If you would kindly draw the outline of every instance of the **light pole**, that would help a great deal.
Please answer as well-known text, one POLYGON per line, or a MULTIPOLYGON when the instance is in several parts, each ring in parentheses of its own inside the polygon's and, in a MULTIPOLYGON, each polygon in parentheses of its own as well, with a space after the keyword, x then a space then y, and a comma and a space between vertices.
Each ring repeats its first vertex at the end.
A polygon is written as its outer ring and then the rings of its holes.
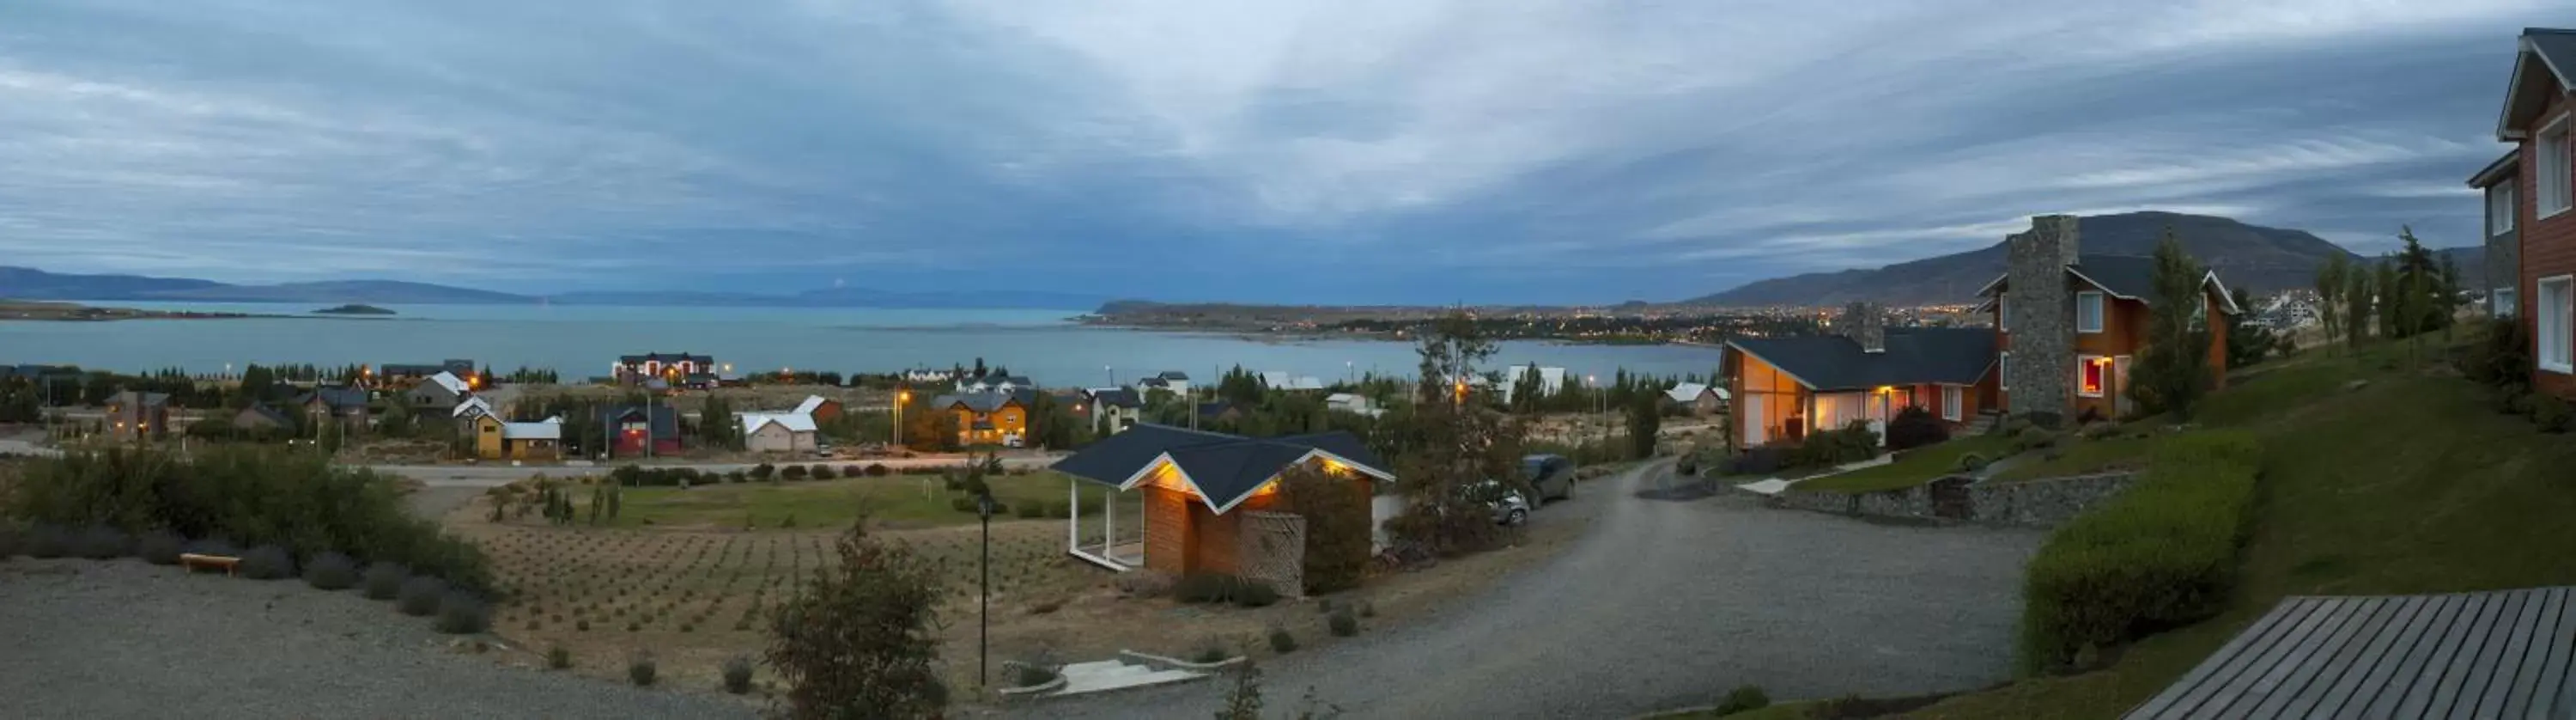
POLYGON ((903 426, 902 415, 903 409, 909 398, 909 389, 899 389, 895 401, 893 409, 893 443, 898 451, 902 446, 902 436, 903 426))
POLYGON ((989 668, 987 662, 989 650, 989 582, 990 520, 994 510, 994 502, 988 486, 977 498, 977 505, 982 527, 982 541, 981 558, 979 562, 981 575, 979 590, 979 687, 989 686, 989 668))

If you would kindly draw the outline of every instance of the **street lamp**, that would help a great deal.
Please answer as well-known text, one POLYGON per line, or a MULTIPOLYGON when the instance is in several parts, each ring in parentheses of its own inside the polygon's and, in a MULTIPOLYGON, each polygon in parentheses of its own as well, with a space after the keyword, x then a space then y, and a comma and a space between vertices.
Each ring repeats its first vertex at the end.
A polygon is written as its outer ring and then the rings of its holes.
POLYGON ((898 450, 902 447, 902 435, 903 427, 902 414, 904 405, 908 403, 909 395, 908 389, 898 390, 893 410, 893 443, 898 450))
POLYGON ((982 524, 981 577, 979 588, 980 601, 979 614, 979 687, 989 686, 989 671, 987 660, 989 649, 989 589, 990 521, 995 509, 995 503, 988 487, 977 496, 977 507, 982 524))

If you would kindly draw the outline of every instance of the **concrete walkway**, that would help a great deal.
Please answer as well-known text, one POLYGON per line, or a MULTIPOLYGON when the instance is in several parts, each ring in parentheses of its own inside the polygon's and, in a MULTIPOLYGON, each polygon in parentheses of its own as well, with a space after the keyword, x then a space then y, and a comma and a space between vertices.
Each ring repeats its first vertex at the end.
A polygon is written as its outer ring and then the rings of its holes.
POLYGON ((1866 468, 1892 464, 1893 454, 1883 454, 1868 460, 1857 461, 1836 466, 1830 471, 1804 477, 1792 479, 1771 478, 1750 483, 1737 484, 1735 488, 1762 495, 1775 495, 1802 481, 1846 473, 1866 468))
MULTIPOLYGON (((1738 684, 1758 684, 1776 699, 1900 695, 1973 688, 2008 678, 2022 566, 2044 536, 2040 532, 1969 527, 1900 527, 1764 509, 1757 498, 1729 494, 1692 502, 1654 502, 1633 497, 1671 467, 1658 462, 1599 482, 1551 509, 1596 514, 1585 535, 1555 560, 1498 581, 1495 588, 1409 625, 1377 631, 1320 650, 1262 659, 1270 708, 1289 712, 1307 689, 1356 718, 1614 717, 1708 703, 1738 684)), ((1018 716, 1048 718, 1204 718, 1220 706, 1228 683, 1211 682, 1036 703, 1008 710, 1018 716)))

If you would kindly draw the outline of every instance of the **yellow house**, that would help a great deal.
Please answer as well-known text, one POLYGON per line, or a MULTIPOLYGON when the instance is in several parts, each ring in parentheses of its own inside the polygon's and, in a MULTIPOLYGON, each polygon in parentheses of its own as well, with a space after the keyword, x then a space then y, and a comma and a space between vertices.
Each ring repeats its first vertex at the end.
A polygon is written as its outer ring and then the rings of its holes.
POLYGON ((1023 398, 1032 391, 984 392, 941 396, 933 400, 932 406, 941 410, 954 413, 959 434, 959 443, 965 445, 984 445, 993 444, 1015 446, 1020 444, 1027 430, 1029 401, 1023 398))
POLYGON ((482 459, 550 460, 560 456, 561 418, 551 418, 537 422, 505 422, 493 415, 480 415, 473 420, 476 454, 482 459))

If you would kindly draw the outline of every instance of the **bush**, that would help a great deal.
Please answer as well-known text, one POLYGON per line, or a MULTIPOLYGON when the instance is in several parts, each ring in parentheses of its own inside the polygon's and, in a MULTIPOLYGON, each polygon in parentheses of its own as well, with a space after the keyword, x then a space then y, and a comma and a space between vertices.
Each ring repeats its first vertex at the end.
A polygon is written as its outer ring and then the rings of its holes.
POLYGON ((1918 405, 1908 405, 1886 424, 1886 447, 1891 450, 1904 450, 1936 444, 1949 440, 1949 427, 1932 413, 1918 405))
POLYGON ((738 484, 747 483, 750 479, 747 473, 741 470, 735 470, 729 472, 724 475, 725 481, 731 483, 738 484))
POLYGON ((769 479, 776 471, 776 467, 769 463, 764 462, 752 467, 749 471, 750 479, 764 481, 769 479))
POLYGON ((423 575, 409 578, 401 584, 396 606, 403 614, 425 617, 438 613, 443 595, 449 590, 448 584, 440 578, 423 575))
POLYGON ((1724 470, 1727 475, 1764 475, 1776 472, 1787 466, 1791 448, 1775 443, 1745 449, 1734 456, 1724 470))
POLYGON ((2492 387, 2503 388, 2528 383, 2533 368, 2531 336, 2516 318, 2491 318, 2477 323, 2478 341, 2463 348, 2458 360, 2459 368, 2467 379, 2492 387))
POLYGON ((835 479, 837 476, 833 469, 827 465, 818 464, 811 466, 807 475, 816 480, 826 480, 835 479))
POLYGON ((305 566, 303 576, 308 585, 317 589, 329 591, 343 590, 356 586, 359 580, 358 566, 354 560, 339 552, 324 552, 311 559, 305 566))
POLYGON ((2053 447, 2057 441, 2057 436, 2054 432, 2044 428, 2034 426, 2026 429, 2014 436, 2014 445, 2017 451, 2026 451, 2034 449, 2043 449, 2053 447))
POLYGON ((2108 422, 2096 422, 2083 425, 2078 431, 2078 435, 2087 440, 2100 440, 2114 437, 2120 433, 2120 428, 2117 424, 2108 422))
POLYGON ((872 463, 865 467, 865 474, 871 477, 882 477, 888 475, 890 472, 889 468, 881 463, 872 463))
POLYGON ((2022 414, 2021 417, 2029 422, 2032 426, 2047 430, 2054 431, 2060 429, 2066 423, 2062 414, 2054 412, 2042 411, 2035 411, 2022 414))
POLYGON ((484 632, 490 625, 490 610, 488 604, 478 595, 462 589, 453 589, 446 592, 439 600, 434 628, 439 632, 449 634, 468 634, 484 632))
POLYGON ((1767 695, 1758 685, 1744 685, 1731 690, 1712 711, 1714 715, 1721 716, 1761 709, 1771 705, 1767 695))
POLYGON ((549 668, 558 670, 569 669, 573 666, 572 656, 569 650, 560 645, 553 645, 546 653, 547 664, 549 668))
POLYGON ((1964 473, 1975 473, 1984 470, 1990 461, 1979 453, 1970 452, 1962 455, 1958 458, 1955 468, 1956 471, 1964 473))
POLYGON ((133 539, 122 531, 108 527, 101 526, 84 529, 75 538, 73 548, 80 557, 102 560, 124 556, 133 550, 133 539))
POLYGON ((1046 517, 1047 503, 1041 502, 1024 502, 1016 507, 1015 514, 1021 518, 1041 518, 1046 517))
POLYGON ((723 664, 721 670, 724 687, 729 693, 739 695, 745 694, 750 690, 753 673, 753 665, 748 657, 738 655, 726 660, 723 664))
POLYGON ((1295 651, 1298 646, 1296 639, 1289 631, 1282 627, 1273 627, 1268 633, 1268 643, 1275 652, 1283 654, 1295 651))
POLYGON ((966 497, 951 497, 950 504, 952 510, 965 513, 978 513, 978 507, 974 498, 966 497))
POLYGON ((1328 618, 1328 627, 1332 635, 1339 637, 1348 637, 1355 636, 1359 630, 1358 620, 1351 609, 1347 607, 1343 607, 1334 611, 1328 618))
POLYGON ((2011 416, 2002 423, 1994 427, 2008 437, 2018 437, 2024 432, 2035 427, 2025 416, 2011 416))
POLYGON ((864 467, 854 464, 840 466, 839 475, 844 478, 859 478, 865 476, 864 467))
POLYGON ((1189 658, 1192 662, 1200 664, 1212 664, 1222 662, 1233 657, 1222 647, 1212 642, 1201 648, 1189 658))
POLYGON ((649 654, 640 652, 630 659, 628 670, 628 676, 633 684, 640 687, 651 686, 655 682, 657 671, 655 662, 649 654))
POLYGON ((2224 607, 2231 588, 2237 555, 2247 534, 2262 448, 2250 435, 2239 432, 2215 432, 2173 437, 2157 448, 2150 469, 2137 486, 2093 512, 2079 516, 2052 535, 2026 569, 2021 657, 2026 670, 2037 671, 2063 667, 2089 648, 2096 650, 2211 617, 2224 607))
POLYGON ((1215 573, 1192 573, 1182 577, 1171 586, 1171 593, 1176 600, 1189 603, 1223 603, 1232 602, 1237 590, 1243 583, 1237 577, 1215 573))
POLYGON ((1280 598, 1279 592, 1270 583, 1250 580, 1238 580, 1238 584, 1233 594, 1233 601, 1240 606, 1250 608, 1266 607, 1277 603, 1280 598))
POLYGON ((782 480, 791 482, 807 480, 809 472, 805 466, 797 465, 790 465, 780 470, 779 475, 782 480))
POLYGON ((2531 401, 2533 422, 2545 433, 2563 433, 2569 430, 2572 421, 2576 421, 2576 410, 2572 410, 2568 402, 2554 395, 2540 394, 2531 401))
POLYGON ((59 526, 39 524, 30 529, 25 536, 25 552, 29 557, 42 559, 59 558, 72 554, 73 540, 71 531, 59 526))
POLYGON ((1815 467, 1836 465, 1867 460, 1876 457, 1880 448, 1879 436, 1870 430, 1867 421, 1855 420, 1841 429, 1810 434, 1805 442, 1790 451, 1789 464, 1799 467, 1815 467))
POLYGON ((1113 585, 1122 595, 1132 597, 1159 597, 1171 592, 1175 583, 1171 576, 1163 572, 1148 570, 1137 570, 1115 575, 1113 579, 1113 585))
POLYGON ((11 512, 39 524, 74 527, 101 525, 128 531, 159 528, 194 537, 229 535, 245 544, 277 546, 290 555, 335 549, 371 559, 402 562, 478 588, 488 587, 490 576, 484 557, 474 546, 442 532, 436 524, 411 515, 393 481, 365 469, 336 466, 318 454, 293 452, 278 448, 230 445, 200 448, 187 457, 150 449, 115 449, 75 453, 29 462, 14 489, 11 512))
POLYGON ((379 561, 368 566, 362 575, 361 586, 363 596, 369 599, 380 600, 395 599, 409 578, 409 569, 401 564, 379 561))
POLYGON ((136 554, 150 564, 167 566, 178 564, 180 554, 186 552, 187 541, 176 533, 166 530, 153 530, 143 534, 136 542, 136 554))
POLYGON ((292 556, 284 548, 274 545, 263 545, 251 549, 241 557, 238 572, 243 577, 256 580, 277 580, 297 577, 297 569, 292 556))

